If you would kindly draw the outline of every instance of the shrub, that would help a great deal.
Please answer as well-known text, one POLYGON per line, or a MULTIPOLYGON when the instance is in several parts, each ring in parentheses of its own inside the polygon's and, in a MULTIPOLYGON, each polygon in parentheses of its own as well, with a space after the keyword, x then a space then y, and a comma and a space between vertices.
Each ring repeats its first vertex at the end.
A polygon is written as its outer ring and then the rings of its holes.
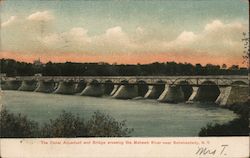
POLYGON ((95 112, 88 122, 86 122, 81 118, 77 115, 71 114, 73 113, 63 111, 59 116, 59 117, 44 124, 39 127, 38 123, 30 120, 27 117, 20 114, 15 115, 4 109, 1 110, 0 125, 0 134, 2 138, 25 138, 40 137, 44 138, 65 137, 117 137, 128 136, 133 130, 126 127, 126 121, 117 122, 113 117, 103 114, 99 112, 95 112))
POLYGON ((11 113, 5 109, 2 109, 0 113, 0 133, 1 137, 10 138, 14 138, 18 137, 20 138, 27 137, 25 138, 37 137, 38 135, 38 123, 35 122, 28 119, 27 118, 26 116, 22 116, 21 114, 15 115, 11 113))
POLYGON ((117 122, 119 121, 117 121, 112 117, 108 115, 103 114, 99 112, 95 112, 91 119, 87 122, 87 124, 88 136, 93 137, 121 137, 128 136, 133 130, 126 127, 126 121, 117 122))
POLYGON ((84 120, 82 119, 77 115, 76 116, 71 113, 70 113, 63 111, 62 112, 59 116, 59 117, 54 120, 50 120, 50 122, 43 125, 41 129, 41 137, 83 137, 87 136, 87 129, 86 131, 84 120))
POLYGON ((203 127, 199 133, 199 136, 248 136, 249 134, 249 129, 248 125, 249 125, 248 119, 246 119, 241 117, 236 119, 235 119, 232 121, 231 121, 228 123, 220 125, 221 124, 208 124, 204 129, 203 127))

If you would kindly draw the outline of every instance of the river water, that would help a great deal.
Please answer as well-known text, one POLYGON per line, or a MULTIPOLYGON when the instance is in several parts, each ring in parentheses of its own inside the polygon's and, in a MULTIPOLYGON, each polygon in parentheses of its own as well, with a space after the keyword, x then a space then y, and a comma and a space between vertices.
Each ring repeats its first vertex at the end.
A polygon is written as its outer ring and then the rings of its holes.
POLYGON ((110 115, 120 121, 127 120, 127 126, 130 128, 134 128, 134 132, 130 136, 140 137, 144 137, 151 136, 149 137, 170 136, 198 136, 199 130, 208 123, 225 123, 237 117, 234 113, 228 110, 217 107, 213 105, 205 104, 184 104, 186 103, 176 104, 160 103, 155 100, 119 100, 108 97, 99 98, 73 95, 68 95, 48 94, 31 92, 13 91, 2 91, 2 105, 12 112, 26 114, 29 118, 41 123, 46 122, 50 119, 56 118, 61 112, 63 110, 78 114, 87 119, 96 111, 103 112, 110 115))

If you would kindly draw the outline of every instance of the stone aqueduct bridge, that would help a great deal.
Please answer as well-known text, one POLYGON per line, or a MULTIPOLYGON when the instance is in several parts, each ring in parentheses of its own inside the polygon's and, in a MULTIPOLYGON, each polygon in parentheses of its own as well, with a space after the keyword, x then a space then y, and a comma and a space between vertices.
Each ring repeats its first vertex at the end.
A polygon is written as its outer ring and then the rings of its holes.
POLYGON ((109 95, 118 99, 130 99, 143 97, 149 99, 156 99, 161 102, 169 102, 173 103, 198 101, 203 102, 214 102, 222 106, 240 102, 244 102, 248 99, 249 91, 249 81, 248 76, 21 76, 16 77, 1 77, 1 84, 2 90, 8 90, 31 91, 48 93, 67 94, 75 94, 89 96, 99 97, 103 95, 109 95))

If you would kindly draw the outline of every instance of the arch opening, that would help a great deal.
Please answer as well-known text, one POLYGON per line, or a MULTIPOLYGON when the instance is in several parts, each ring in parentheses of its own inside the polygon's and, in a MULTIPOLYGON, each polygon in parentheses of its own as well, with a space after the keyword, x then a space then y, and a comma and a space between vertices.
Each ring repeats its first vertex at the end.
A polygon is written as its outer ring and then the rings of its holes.
POLYGON ((191 85, 190 85, 188 81, 182 81, 178 83, 178 84, 183 92, 184 94, 184 98, 186 102, 190 97, 192 95, 193 89, 191 85))
POLYGON ((47 84, 52 85, 53 88, 51 89, 54 89, 56 85, 55 81, 51 79, 52 80, 48 80, 43 83, 47 84))
POLYGON ((144 97, 148 90, 149 89, 147 83, 144 81, 139 81, 137 82, 138 88, 138 96, 144 97))
POLYGON ((40 80, 38 83, 38 85, 36 89, 35 88, 35 92, 37 92, 50 93, 54 91, 55 84, 53 80, 40 80))
POLYGON ((38 84, 37 83, 37 81, 33 79, 34 80, 29 80, 23 81, 28 85, 38 84))
POLYGON ((86 81, 84 80, 80 80, 78 84, 76 86, 75 92, 78 93, 82 92, 87 85, 86 81))
POLYGON ((235 81, 231 84, 235 86, 240 85, 249 85, 243 81, 235 81))
POLYGON ((112 91, 114 88, 114 84, 111 80, 107 80, 106 82, 105 80, 104 87, 104 94, 109 95, 112 91))
POLYGON ((100 84, 97 80, 93 80, 88 84, 92 85, 96 85, 100 84))
POLYGON ((154 97, 155 99, 160 97, 160 95, 164 92, 165 88, 165 84, 167 84, 165 82, 160 80, 161 81, 157 81, 155 87, 156 91, 155 92, 155 96, 154 97))
POLYGON ((203 82, 199 88, 197 93, 198 93, 197 99, 196 99, 197 101, 206 102, 215 102, 215 101, 218 97, 220 95, 220 91, 218 85, 215 85, 217 84, 211 81, 206 81, 204 82, 203 82))
POLYGON ((31 80, 23 80, 21 85, 18 89, 18 90, 23 91, 33 91, 37 88, 38 84, 39 83, 35 80, 33 79, 31 80))

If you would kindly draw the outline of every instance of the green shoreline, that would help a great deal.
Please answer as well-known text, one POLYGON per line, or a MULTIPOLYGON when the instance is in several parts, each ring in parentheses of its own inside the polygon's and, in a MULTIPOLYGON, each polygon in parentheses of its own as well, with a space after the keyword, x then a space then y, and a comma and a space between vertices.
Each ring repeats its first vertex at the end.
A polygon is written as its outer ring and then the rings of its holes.
POLYGON ((234 120, 227 122, 229 123, 221 124, 214 124, 210 123, 208 124, 200 130, 199 135, 199 136, 203 137, 216 136, 249 136, 250 131, 249 127, 250 109, 250 102, 248 99, 248 101, 242 104, 234 104, 229 106, 223 107, 234 112, 235 113, 239 115, 239 117, 234 119, 234 120))

